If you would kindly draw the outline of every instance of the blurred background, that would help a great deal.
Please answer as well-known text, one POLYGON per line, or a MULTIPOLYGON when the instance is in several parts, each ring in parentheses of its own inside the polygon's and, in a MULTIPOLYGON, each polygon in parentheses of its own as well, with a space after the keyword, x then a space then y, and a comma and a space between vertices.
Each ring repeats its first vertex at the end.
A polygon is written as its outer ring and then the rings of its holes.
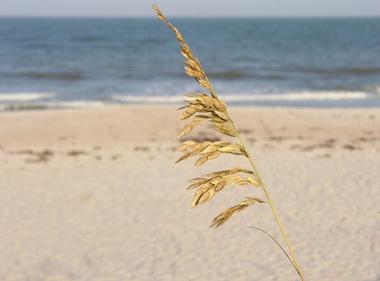
MULTIPOLYGON (((218 91, 230 103, 259 105, 365 107, 380 105, 380 21, 380 4, 375 1, 318 1, 318 4, 306 1, 290 0, 278 6, 275 1, 241 1, 234 3, 211 1, 206 5, 201 2, 179 3, 172 1, 161 1, 162 7, 183 32, 194 51, 200 58, 210 76, 217 84, 218 91)), ((0 109, 36 107, 59 107, 93 105, 108 103, 162 103, 179 102, 181 93, 197 90, 196 85, 183 75, 177 44, 169 31, 152 16, 150 1, 114 1, 92 5, 87 1, 50 1, 34 0, 30 1, 5 1, 2 5, 0 24, 0 109)))

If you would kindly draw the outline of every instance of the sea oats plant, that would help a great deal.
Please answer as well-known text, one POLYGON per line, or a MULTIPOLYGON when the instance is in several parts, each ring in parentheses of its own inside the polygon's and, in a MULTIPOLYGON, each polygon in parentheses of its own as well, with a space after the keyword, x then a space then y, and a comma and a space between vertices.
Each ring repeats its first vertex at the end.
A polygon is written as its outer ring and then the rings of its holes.
POLYGON ((266 203, 270 206, 275 220, 287 247, 288 253, 275 238, 262 229, 254 227, 266 233, 279 246, 291 263, 301 279, 304 280, 302 272, 284 228, 280 220, 272 199, 249 153, 245 144, 228 113, 226 104, 218 97, 214 88, 206 75, 204 70, 198 59, 194 56, 178 29, 171 24, 155 4, 153 7, 158 17, 169 29, 173 31, 180 45, 182 54, 185 59, 184 64, 185 71, 188 76, 194 77, 201 87, 205 89, 209 93, 199 93, 185 96, 184 99, 187 104, 179 109, 184 109, 179 118, 183 120, 192 120, 179 132, 178 137, 180 138, 188 134, 197 126, 201 123, 207 121, 211 123, 216 131, 233 138, 232 142, 230 141, 209 141, 199 142, 188 140, 184 141, 178 149, 184 153, 177 161, 178 162, 194 156, 200 157, 196 160, 195 165, 199 166, 204 164, 208 161, 218 158, 221 154, 230 154, 239 155, 245 158, 249 163, 252 169, 247 169, 239 167, 210 173, 198 178, 191 179, 189 189, 196 189, 192 202, 193 207, 210 200, 219 192, 223 190, 227 185, 251 185, 255 188, 261 189, 267 201, 254 197, 248 197, 237 204, 225 210, 213 219, 211 227, 219 227, 231 218, 234 214, 243 210, 252 205, 266 203))

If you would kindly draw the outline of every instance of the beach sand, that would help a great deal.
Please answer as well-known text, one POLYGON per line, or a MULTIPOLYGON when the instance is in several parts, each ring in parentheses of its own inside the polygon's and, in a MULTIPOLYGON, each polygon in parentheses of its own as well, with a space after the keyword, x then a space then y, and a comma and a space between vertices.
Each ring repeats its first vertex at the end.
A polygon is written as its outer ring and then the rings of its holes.
MULTIPOLYGON (((176 133, 183 125, 178 119, 174 106, 111 106, 99 108, 72 110, 6 112, 0 114, 0 280, 8 281, 115 281, 168 281, 278 280, 285 281, 298 280, 297 275, 274 243, 257 230, 247 228, 251 225, 264 228, 281 240, 268 205, 254 206, 235 216, 225 225, 216 230, 208 228, 212 218, 246 196, 261 196, 260 191, 247 187, 227 188, 208 203, 194 209, 190 207, 192 192, 185 190, 189 178, 211 171, 245 165, 239 157, 225 156, 202 167, 193 167, 193 159, 174 166, 174 161, 178 157, 176 133)), ((380 281, 380 109, 279 109, 247 107, 231 109, 231 113, 248 145, 278 208, 307 280, 380 281)), ((204 125, 192 133, 199 140, 221 138, 204 125)))

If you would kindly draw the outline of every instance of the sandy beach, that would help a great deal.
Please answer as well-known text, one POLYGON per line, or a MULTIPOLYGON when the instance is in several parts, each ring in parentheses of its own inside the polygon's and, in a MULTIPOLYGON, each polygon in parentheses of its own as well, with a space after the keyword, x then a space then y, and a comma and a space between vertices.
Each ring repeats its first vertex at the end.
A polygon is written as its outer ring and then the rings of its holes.
MULTIPOLYGON (((192 166, 193 160, 175 165, 178 143, 176 133, 185 123, 178 121, 176 106, 108 106, 88 109, 5 112, 0 113, 0 266, 0 281, 169 281, 277 280, 286 281, 298 280, 296 274, 273 242, 259 232, 247 227, 251 225, 264 228, 281 240, 268 206, 252 207, 232 218, 227 224, 216 230, 209 228, 212 217, 249 195, 261 196, 260 192, 247 187, 226 189, 207 204, 191 209, 192 192, 185 190, 189 178, 199 176, 204 173, 246 164, 236 157, 222 157, 201 168, 192 166)), ((231 109, 231 114, 248 145, 273 197, 308 281, 342 280, 347 281, 380 281, 380 192, 380 109, 311 109, 236 107, 231 109)), ((191 135, 200 140, 225 138, 213 132, 206 126, 201 126, 191 135)))

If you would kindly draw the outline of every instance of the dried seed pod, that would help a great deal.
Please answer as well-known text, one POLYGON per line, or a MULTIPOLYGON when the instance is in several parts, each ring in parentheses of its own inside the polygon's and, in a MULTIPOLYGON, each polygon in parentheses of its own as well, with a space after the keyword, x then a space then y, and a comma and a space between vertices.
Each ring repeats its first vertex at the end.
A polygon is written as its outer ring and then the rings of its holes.
POLYGON ((178 29, 173 26, 166 18, 155 4, 153 7, 156 12, 157 16, 164 22, 166 26, 174 32, 178 41, 180 44, 182 54, 185 59, 184 63, 185 65, 185 71, 188 76, 194 77, 201 86, 207 89, 211 92, 213 91, 212 86, 207 77, 199 61, 191 52, 190 48, 184 40, 178 29))
POLYGON ((226 146, 219 149, 217 150, 221 152, 228 153, 238 155, 243 155, 247 157, 247 154, 245 150, 241 145, 237 144, 233 144, 226 146))
POLYGON ((216 130, 221 133, 229 136, 236 137, 237 135, 237 133, 231 122, 227 122, 221 123, 215 120, 213 120, 214 122, 213 121, 216 130))
POLYGON ((200 178, 197 178, 190 180, 191 184, 187 189, 197 189, 194 195, 192 202, 192 206, 194 207, 199 204, 209 201, 216 193, 224 189, 228 185, 233 185, 238 186, 252 183, 248 179, 238 174, 246 171, 245 169, 235 168, 235 169, 216 172, 206 175, 200 178))
POLYGON ((179 151, 185 151, 192 145, 196 144, 196 142, 191 140, 186 140, 188 141, 184 141, 178 148, 179 151))
POLYGON ((215 151, 207 155, 208 160, 210 160, 215 159, 221 155, 221 152, 217 151, 215 151))
POLYGON ((244 168, 238 167, 236 168, 235 168, 227 170, 223 170, 215 172, 210 173, 204 176, 205 177, 212 177, 226 175, 232 174, 239 173, 239 172, 249 174, 253 174, 253 171, 244 168))
POLYGON ((216 159, 218 157, 223 153, 229 154, 242 155, 247 155, 243 153, 245 150, 241 145, 228 142, 219 141, 213 142, 208 141, 199 143, 190 141, 185 141, 179 148, 180 151, 186 151, 176 162, 177 163, 188 158, 199 154, 201 157, 196 163, 197 166, 204 164, 208 160, 216 159))
MULTIPOLYGON (((209 96, 203 93, 198 93, 194 94, 185 96, 184 100, 188 103, 187 105, 182 108, 186 110, 181 114, 180 119, 187 119, 192 117, 196 118, 200 117, 204 119, 209 119, 214 125, 217 130, 222 133, 231 136, 236 136, 237 133, 227 112, 227 109, 224 103, 219 99, 213 96, 209 96)), ((184 130, 185 134, 191 131, 195 126, 190 125, 184 130)))
POLYGON ((205 187, 197 190, 193 198, 192 203, 192 207, 194 207, 198 205, 199 204, 209 201, 214 195, 216 191, 216 187, 214 186, 210 185, 207 187, 205 187))
POLYGON ((198 166, 202 165, 208 161, 208 157, 206 156, 202 156, 204 157, 200 157, 195 163, 196 166, 198 166))
POLYGON ((185 126, 178 134, 177 137, 179 138, 184 136, 188 134, 189 133, 205 119, 201 118, 195 118, 197 117, 193 118, 192 122, 186 125, 185 126))
POLYGON ((247 197, 246 199, 240 202, 240 203, 225 210, 216 217, 214 218, 210 227, 218 227, 225 223, 226 221, 230 219, 232 215, 245 209, 249 206, 254 204, 257 203, 262 203, 266 202, 258 198, 251 197, 247 197))

